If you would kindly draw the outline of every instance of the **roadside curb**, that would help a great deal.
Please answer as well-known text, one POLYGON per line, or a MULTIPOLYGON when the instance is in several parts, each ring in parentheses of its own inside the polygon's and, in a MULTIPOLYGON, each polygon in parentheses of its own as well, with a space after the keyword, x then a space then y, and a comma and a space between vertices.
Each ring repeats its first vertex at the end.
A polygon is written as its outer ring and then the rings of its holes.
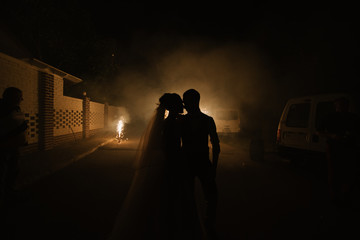
POLYGON ((88 151, 78 155, 70 160, 68 164, 66 164, 66 166, 71 164, 89 155, 94 152, 99 148, 113 141, 113 139, 109 139, 109 140, 103 142, 92 149, 88 151))
POLYGON ((21 189, 36 182, 37 181, 43 178, 53 174, 58 171, 74 163, 91 154, 101 147, 113 141, 113 139, 109 139, 99 144, 88 151, 86 151, 73 157, 69 159, 69 161, 62 162, 53 166, 50 170, 46 170, 42 173, 36 174, 30 177, 25 178, 20 182, 16 184, 15 189, 21 189))

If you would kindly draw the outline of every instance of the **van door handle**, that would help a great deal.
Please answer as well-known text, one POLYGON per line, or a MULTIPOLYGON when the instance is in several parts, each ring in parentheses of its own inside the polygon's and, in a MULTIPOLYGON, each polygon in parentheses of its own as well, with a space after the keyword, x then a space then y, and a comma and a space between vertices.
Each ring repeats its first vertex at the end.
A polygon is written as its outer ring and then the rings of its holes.
POLYGON ((316 142, 315 143, 319 142, 319 136, 317 134, 313 134, 312 137, 312 142, 316 142))

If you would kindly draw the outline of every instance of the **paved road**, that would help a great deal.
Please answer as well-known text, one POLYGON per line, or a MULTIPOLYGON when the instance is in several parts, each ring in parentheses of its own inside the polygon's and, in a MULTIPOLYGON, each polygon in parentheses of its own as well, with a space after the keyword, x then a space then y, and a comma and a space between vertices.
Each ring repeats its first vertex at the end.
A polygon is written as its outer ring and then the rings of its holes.
MULTIPOLYGON (((237 239, 321 239, 333 234, 331 230, 335 228, 335 210, 329 203, 327 199, 325 182, 319 171, 313 167, 292 168, 286 160, 281 159, 270 153, 266 154, 264 162, 255 162, 248 159, 248 141, 227 144, 223 143, 217 178, 219 190, 218 223, 219 238, 224 240, 237 239)), ((118 144, 114 142, 107 145, 81 160, 23 189, 18 200, 9 210, 8 225, 7 230, 9 239, 74 239, 101 240, 106 238, 110 232, 118 211, 125 196, 133 175, 132 162, 135 155, 136 141, 130 141, 126 143, 118 144)))

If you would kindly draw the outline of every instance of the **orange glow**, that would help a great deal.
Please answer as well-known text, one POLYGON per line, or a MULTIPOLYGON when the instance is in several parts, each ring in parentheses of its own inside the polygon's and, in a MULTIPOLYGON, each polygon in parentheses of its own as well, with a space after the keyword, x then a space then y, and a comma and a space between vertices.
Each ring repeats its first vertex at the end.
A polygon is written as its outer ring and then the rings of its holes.
POLYGON ((169 111, 167 110, 165 110, 164 118, 165 120, 168 116, 169 115, 169 111))
POLYGON ((117 137, 119 143, 120 142, 124 139, 124 121, 121 119, 120 119, 117 125, 117 134, 116 139, 117 137))
POLYGON ((201 110, 204 114, 209 115, 211 115, 210 111, 205 107, 203 108, 201 108, 201 110))

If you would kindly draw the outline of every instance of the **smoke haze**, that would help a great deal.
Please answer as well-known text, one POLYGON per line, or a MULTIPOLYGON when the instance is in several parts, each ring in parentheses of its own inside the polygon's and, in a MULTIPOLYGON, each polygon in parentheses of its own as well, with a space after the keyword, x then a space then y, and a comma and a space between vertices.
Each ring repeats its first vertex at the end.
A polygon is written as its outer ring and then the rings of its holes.
MULTIPOLYGON (((119 54, 125 51, 121 66, 114 80, 109 81, 106 91, 113 104, 125 107, 130 115, 132 123, 141 121, 146 122, 153 113, 162 94, 169 92, 174 92, 182 96, 183 92, 191 88, 197 89, 201 93, 200 107, 211 115, 215 109, 234 108, 239 109, 242 130, 252 132, 257 131, 270 137, 275 140, 276 128, 283 108, 288 98, 325 92, 327 81, 327 76, 332 75, 331 68, 319 72, 323 66, 315 64, 310 60, 317 56, 319 60, 327 57, 320 52, 315 55, 299 55, 301 48, 292 45, 288 47, 293 51, 284 57, 281 52, 274 56, 269 54, 277 50, 265 51, 263 46, 255 41, 216 40, 203 37, 181 37, 177 35, 165 34, 152 35, 148 33, 139 32, 135 34, 128 45, 121 45, 119 54)), ((278 47, 282 44, 276 41, 278 47)))
MULTIPOLYGON (((206 110, 211 114, 214 109, 220 108, 224 109, 229 108, 240 110, 242 123, 245 127, 250 121, 255 126, 257 120, 253 114, 264 108, 263 103, 267 102, 269 108, 273 91, 271 86, 265 86, 267 82, 271 82, 271 75, 266 67, 265 60, 262 53, 254 46, 250 44, 227 43, 221 46, 201 41, 180 43, 176 49, 172 49, 162 54, 154 54, 147 58, 148 64, 146 70, 126 70, 117 76, 113 87, 119 97, 119 104, 127 108, 132 118, 146 120, 151 116, 161 95, 167 92, 174 92, 182 96, 183 92, 191 88, 198 90, 201 95, 200 105, 202 110, 206 110)), ((249 129, 254 127, 247 126, 249 129)))

